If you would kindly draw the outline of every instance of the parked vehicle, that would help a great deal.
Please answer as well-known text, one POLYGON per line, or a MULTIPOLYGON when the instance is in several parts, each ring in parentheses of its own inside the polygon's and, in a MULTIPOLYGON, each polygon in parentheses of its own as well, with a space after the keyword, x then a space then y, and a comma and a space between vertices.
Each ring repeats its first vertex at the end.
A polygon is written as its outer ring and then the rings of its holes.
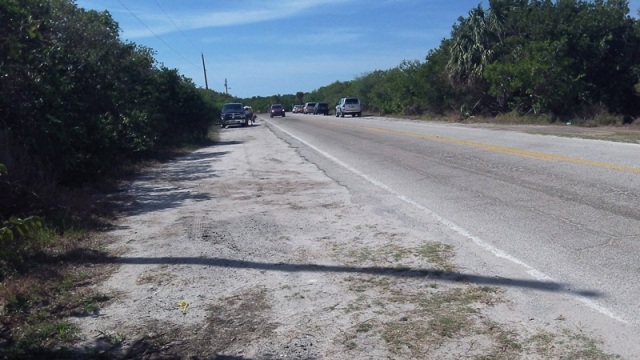
POLYGON ((231 125, 236 125, 247 126, 249 122, 249 119, 246 114, 242 103, 225 103, 221 111, 220 120, 220 127, 224 128, 231 125))
POLYGON ((305 114, 312 114, 314 109, 316 102, 308 102, 304 104, 303 113, 305 114))
POLYGON ((361 105, 359 99, 355 97, 345 97, 340 100, 336 106, 336 117, 343 117, 347 114, 351 114, 352 118, 356 116, 360 117, 362 113, 361 110, 361 105))
POLYGON ((327 103, 321 102, 317 102, 314 107, 313 114, 317 115, 319 114, 328 115, 329 113, 329 107, 327 103))
POLYGON ((272 118, 275 116, 280 116, 285 117, 285 110, 282 106, 281 104, 272 104, 270 108, 270 117, 272 118))
POLYGON ((292 110, 293 113, 302 113, 303 111, 303 105, 294 105, 294 106, 292 110))

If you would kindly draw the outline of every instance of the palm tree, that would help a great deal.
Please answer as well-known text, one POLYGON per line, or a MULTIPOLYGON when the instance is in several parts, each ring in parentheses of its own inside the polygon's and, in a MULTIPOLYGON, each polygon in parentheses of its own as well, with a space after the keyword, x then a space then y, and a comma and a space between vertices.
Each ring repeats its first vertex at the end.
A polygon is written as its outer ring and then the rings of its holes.
POLYGON ((447 67, 450 80, 455 84, 471 85, 475 81, 482 76, 485 66, 491 62, 495 54, 492 48, 501 41, 501 24, 497 17, 490 11, 486 11, 479 5, 470 11, 468 17, 459 19, 460 24, 454 27, 452 35, 452 45, 450 49, 450 57, 447 67))

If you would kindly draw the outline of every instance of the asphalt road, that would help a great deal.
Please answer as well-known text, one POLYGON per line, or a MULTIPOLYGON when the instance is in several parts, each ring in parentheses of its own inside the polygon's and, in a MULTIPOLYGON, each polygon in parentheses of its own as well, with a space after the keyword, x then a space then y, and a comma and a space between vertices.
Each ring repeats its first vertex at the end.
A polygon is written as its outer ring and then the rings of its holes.
MULTIPOLYGON (((640 181, 640 145, 529 134, 448 124, 402 121, 374 117, 342 118, 287 113, 285 118, 265 119, 266 124, 277 134, 337 181, 363 198, 381 196, 392 197, 426 216, 434 217, 445 227, 467 240, 472 251, 486 253, 487 257, 510 262, 535 280, 562 283, 563 290, 582 301, 584 306, 614 321, 636 327, 640 325, 640 181)), ((403 216, 399 211, 388 216, 403 216)))

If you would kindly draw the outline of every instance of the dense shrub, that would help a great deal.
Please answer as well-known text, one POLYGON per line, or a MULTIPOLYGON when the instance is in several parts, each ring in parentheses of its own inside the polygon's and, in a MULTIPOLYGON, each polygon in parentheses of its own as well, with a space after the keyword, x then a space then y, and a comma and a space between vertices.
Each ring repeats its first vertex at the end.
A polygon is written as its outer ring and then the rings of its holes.
MULTIPOLYGON (((0 99, 0 159, 11 171, 8 177, 13 186, 32 194, 35 190, 63 185, 76 186, 101 180, 123 165, 167 148, 202 140, 207 136, 208 128, 216 119, 217 107, 192 82, 174 70, 156 66, 153 50, 119 40, 119 27, 108 12, 87 11, 77 7, 73 0, 0 0, 0 91, 3 95, 0 99)), ((7 209, 25 201, 17 195, 1 204, 2 221, 7 219, 7 209)))

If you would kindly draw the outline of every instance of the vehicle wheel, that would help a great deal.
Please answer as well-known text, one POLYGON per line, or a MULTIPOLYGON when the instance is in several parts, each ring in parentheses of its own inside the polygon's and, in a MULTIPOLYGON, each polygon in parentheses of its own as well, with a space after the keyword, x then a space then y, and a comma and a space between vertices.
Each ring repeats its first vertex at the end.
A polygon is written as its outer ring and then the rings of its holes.
POLYGON ((337 111, 335 116, 338 117, 339 117, 339 115, 337 111))
POLYGON ((340 117, 344 118, 344 112, 341 112, 340 115, 340 117))
POLYGON ((283 114, 282 116, 284 119, 285 115, 285 114, 283 114))
POLYGON ((220 123, 220 127, 223 128, 225 127, 224 123, 220 123))
POLYGON ((270 113, 270 117, 273 118, 273 115, 271 114, 270 113))
POLYGON ((361 111, 360 113, 359 111, 357 114, 358 117, 361 117, 362 115, 361 111))
POLYGON ((352 113, 351 116, 354 117, 356 116, 356 113, 352 113))

